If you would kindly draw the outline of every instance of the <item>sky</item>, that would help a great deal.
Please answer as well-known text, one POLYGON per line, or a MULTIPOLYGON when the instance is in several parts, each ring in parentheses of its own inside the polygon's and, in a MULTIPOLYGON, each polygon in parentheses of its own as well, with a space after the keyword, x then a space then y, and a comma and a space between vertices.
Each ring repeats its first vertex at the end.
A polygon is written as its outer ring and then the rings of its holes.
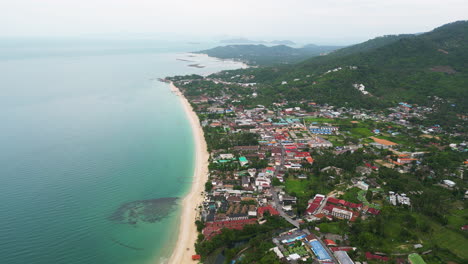
POLYGON ((390 34, 425 32, 449 22, 468 19, 468 0, 324 0, 320 1, 312 0, 0 0, 0 37, 31 36, 54 37, 127 36, 146 36, 158 38, 175 37, 191 39, 243 37, 258 40, 290 39, 297 41, 303 40, 320 44, 341 44, 362 41, 378 36, 390 34))

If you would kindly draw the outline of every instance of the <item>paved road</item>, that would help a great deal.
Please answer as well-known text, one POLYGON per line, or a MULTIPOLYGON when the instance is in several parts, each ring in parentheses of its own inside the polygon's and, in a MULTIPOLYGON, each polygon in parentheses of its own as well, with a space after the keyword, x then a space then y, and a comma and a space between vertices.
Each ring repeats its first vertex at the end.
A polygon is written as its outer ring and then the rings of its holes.
MULTIPOLYGON (((274 206, 283 218, 296 227, 299 228, 299 222, 295 220, 294 220, 285 213, 281 205, 278 197, 278 193, 276 192, 275 188, 271 188, 271 190, 274 206)), ((276 177, 279 171, 283 168, 284 164, 285 151, 283 145, 281 145, 282 154, 281 155, 281 161, 279 166, 276 166, 275 171, 272 177, 276 177)), ((338 263, 338 262, 333 253, 324 243, 320 238, 317 238, 317 239, 325 249, 327 251, 331 258, 334 263, 338 263)), ((310 232, 308 229, 302 230, 308 234, 310 234, 310 232)), ((321 205, 323 206, 326 204, 324 203, 321 205)))
MULTIPOLYGON (((294 220, 288 215, 283 210, 278 197, 278 193, 276 191, 274 187, 271 190, 274 206, 283 218, 296 227, 299 228, 299 222, 295 220, 294 220)), ((281 160, 280 165, 276 166, 273 176, 273 178, 275 178, 280 170, 283 168, 284 164, 284 160, 285 154, 284 148, 281 144, 281 149, 282 151, 281 156, 281 160)))

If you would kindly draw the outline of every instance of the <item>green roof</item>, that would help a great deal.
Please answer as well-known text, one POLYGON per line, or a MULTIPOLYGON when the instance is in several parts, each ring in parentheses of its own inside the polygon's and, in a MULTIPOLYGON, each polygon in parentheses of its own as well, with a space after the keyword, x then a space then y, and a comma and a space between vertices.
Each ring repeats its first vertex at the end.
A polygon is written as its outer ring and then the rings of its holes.
POLYGON ((420 255, 416 253, 413 253, 408 256, 409 261, 413 264, 426 264, 426 263, 420 255))
POLYGON ((239 161, 244 162, 248 162, 247 158, 243 156, 241 157, 239 157, 239 161))

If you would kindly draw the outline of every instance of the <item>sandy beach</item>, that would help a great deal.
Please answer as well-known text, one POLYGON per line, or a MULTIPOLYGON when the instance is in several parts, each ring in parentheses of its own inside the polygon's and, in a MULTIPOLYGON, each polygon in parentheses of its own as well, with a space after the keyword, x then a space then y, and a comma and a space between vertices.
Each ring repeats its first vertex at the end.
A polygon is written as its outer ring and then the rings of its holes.
POLYGON ((184 197, 182 204, 182 210, 178 234, 178 238, 173 252, 167 263, 171 264, 192 263, 191 257, 195 254, 194 244, 197 238, 198 234, 194 223, 198 214, 197 207, 202 203, 203 199, 202 193, 208 176, 208 163, 209 155, 201 126, 198 117, 187 100, 176 86, 171 81, 170 85, 171 91, 175 93, 181 100, 185 112, 189 120, 193 132, 195 147, 195 166, 194 170, 193 181, 190 192, 184 197))

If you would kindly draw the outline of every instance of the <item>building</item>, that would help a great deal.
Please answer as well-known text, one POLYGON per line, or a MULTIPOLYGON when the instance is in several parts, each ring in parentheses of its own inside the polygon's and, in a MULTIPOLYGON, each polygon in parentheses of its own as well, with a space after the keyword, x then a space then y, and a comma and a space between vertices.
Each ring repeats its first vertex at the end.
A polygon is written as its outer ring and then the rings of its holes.
POLYGON ((376 147, 381 149, 385 149, 398 145, 398 144, 384 139, 380 139, 375 137, 369 137, 374 140, 374 141, 375 142, 370 144, 376 147))
POLYGON ((353 216, 353 212, 348 210, 336 207, 334 207, 331 212, 331 215, 335 217, 340 219, 344 219, 351 220, 353 216))
POLYGON ((325 196, 320 194, 316 194, 312 200, 310 201, 309 202, 306 210, 307 214, 311 215, 315 214, 317 210, 325 199, 325 196))
POLYGON ((447 186, 451 188, 455 187, 456 183, 450 180, 443 180, 443 183, 447 186))
POLYGON ((354 264, 354 263, 347 253, 346 251, 336 251, 333 253, 340 264, 354 264))
POLYGON ((309 244, 313 252, 317 257, 318 260, 321 261, 330 261, 332 260, 330 256, 326 250, 319 241, 315 239, 315 240, 310 241, 309 244))
POLYGON ((363 190, 367 191, 369 189, 369 185, 363 181, 358 181, 356 185, 356 187, 357 187, 363 190))
POLYGON ((246 157, 242 156, 240 157, 239 158, 239 162, 241 166, 244 166, 248 164, 248 161, 246 157))

